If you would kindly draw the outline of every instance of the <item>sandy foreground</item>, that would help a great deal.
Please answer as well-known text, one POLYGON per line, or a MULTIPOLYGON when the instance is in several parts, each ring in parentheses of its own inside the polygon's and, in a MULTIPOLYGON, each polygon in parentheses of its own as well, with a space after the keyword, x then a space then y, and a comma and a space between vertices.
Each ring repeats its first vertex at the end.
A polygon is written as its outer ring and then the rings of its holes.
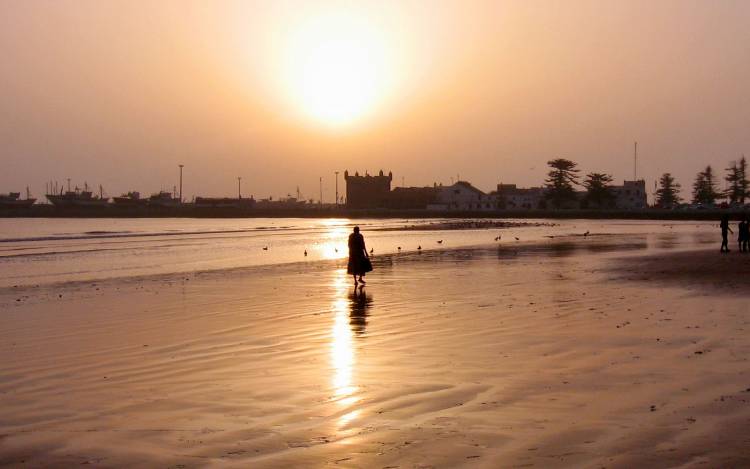
POLYGON ((67 467, 84 464, 106 467, 379 467, 749 467, 750 458, 750 255, 719 255, 715 250, 646 252, 640 239, 600 240, 590 239, 551 240, 545 245, 456 250, 378 257, 364 292, 355 292, 339 261, 222 272, 9 290, 0 293, 0 464, 36 467, 67 467))

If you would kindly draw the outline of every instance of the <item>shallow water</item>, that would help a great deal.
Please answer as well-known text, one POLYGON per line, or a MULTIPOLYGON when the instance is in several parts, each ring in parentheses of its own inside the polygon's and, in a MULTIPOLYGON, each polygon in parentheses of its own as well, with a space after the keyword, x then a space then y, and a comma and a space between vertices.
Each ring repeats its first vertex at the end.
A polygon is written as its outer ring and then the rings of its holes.
MULTIPOLYGON (((534 242, 506 242, 483 248, 445 249, 376 256, 374 274, 365 289, 355 290, 341 260, 279 265, 198 275, 157 277, 28 289, 0 296, 0 466, 67 467, 89 464, 110 467, 547 467, 691 467, 704 460, 706 467, 747 467, 747 359, 749 352, 747 298, 711 289, 720 276, 704 281, 685 274, 684 265, 712 273, 745 257, 678 250, 714 236, 713 227, 608 226, 639 234, 558 238, 534 242), (647 256, 643 252, 668 250, 672 255, 647 256), (674 263, 671 276, 661 264, 674 263)), ((512 232, 525 240, 538 230, 512 232)))
POLYGON ((418 220, 257 218, 243 219, 36 219, 0 219, 0 287, 138 276, 236 268, 344 258, 347 254, 346 239, 355 223, 361 227, 369 249, 374 249, 375 255, 415 251, 421 246, 423 250, 444 249, 494 244, 503 246, 582 234, 588 231, 593 235, 642 234, 646 239, 644 249, 670 249, 714 242, 716 234, 712 223, 608 220, 503 220, 527 224, 508 228, 445 230, 402 230, 405 226, 434 224, 446 220, 434 219, 418 220))

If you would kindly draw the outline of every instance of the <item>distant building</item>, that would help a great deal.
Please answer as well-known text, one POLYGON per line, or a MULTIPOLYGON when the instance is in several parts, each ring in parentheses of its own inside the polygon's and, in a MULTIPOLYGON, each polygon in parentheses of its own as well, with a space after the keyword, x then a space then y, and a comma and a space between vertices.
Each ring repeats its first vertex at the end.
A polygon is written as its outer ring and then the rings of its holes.
POLYGON ((496 208, 491 197, 469 183, 465 181, 459 181, 450 186, 438 186, 437 198, 435 203, 428 205, 427 209, 436 210, 457 210, 468 211, 493 210, 496 208))
POLYGON ((496 191, 489 194, 494 200, 497 208, 502 209, 514 210, 525 209, 536 209, 544 207, 544 195, 545 189, 541 187, 523 188, 519 188, 514 184, 498 184, 496 191))
POLYGON ((635 181, 624 181, 622 186, 612 186, 611 189, 615 197, 615 208, 628 210, 635 209, 643 209, 647 208, 647 195, 646 191, 645 180, 637 180, 635 181))
POLYGON ((436 184, 431 187, 397 187, 392 190, 388 197, 386 207, 393 209, 426 209, 429 205, 437 203, 439 193, 442 186, 436 184))
POLYGON ((377 176, 372 176, 366 173, 362 177, 356 171, 354 175, 349 175, 348 170, 344 172, 344 179, 346 182, 346 205, 350 208, 383 208, 387 206, 391 189, 392 173, 390 172, 385 176, 382 169, 377 176))

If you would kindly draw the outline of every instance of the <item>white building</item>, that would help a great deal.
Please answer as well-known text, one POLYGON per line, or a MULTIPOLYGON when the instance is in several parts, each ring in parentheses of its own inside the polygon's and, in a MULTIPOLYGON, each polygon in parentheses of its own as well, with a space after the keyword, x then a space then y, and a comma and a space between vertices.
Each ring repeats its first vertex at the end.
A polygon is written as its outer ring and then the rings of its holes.
POLYGON ((638 180, 636 181, 624 181, 622 186, 612 186, 611 190, 615 197, 615 208, 628 210, 635 209, 643 209, 647 208, 647 196, 645 182, 644 180, 638 180))
POLYGON ((498 208, 511 210, 518 209, 539 209, 544 199, 544 188, 540 187, 524 188, 519 188, 514 184, 497 184, 497 191, 491 193, 490 196, 493 197, 498 208))
POLYGON ((456 210, 467 211, 494 210, 496 207, 494 198, 489 196, 482 191, 465 181, 459 181, 450 186, 438 186, 438 192, 436 202, 427 206, 428 210, 456 210))

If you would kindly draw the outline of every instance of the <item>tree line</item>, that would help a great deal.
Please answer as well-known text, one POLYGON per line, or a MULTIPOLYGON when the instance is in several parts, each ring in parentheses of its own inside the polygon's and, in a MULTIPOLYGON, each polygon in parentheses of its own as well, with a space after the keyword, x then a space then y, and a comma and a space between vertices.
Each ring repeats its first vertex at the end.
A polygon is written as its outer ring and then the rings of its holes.
MULTIPOLYGON (((550 169, 545 184, 545 198, 556 208, 563 208, 568 204, 578 200, 574 186, 583 186, 587 191, 581 203, 587 207, 612 208, 616 197, 611 188, 613 177, 609 174, 594 172, 588 173, 583 181, 579 182, 579 170, 576 163, 567 159, 559 158, 547 162, 550 169)), ((740 160, 731 162, 724 178, 728 185, 726 191, 721 191, 718 187, 715 173, 710 165, 698 173, 693 184, 692 201, 697 204, 714 205, 719 198, 727 198, 731 204, 744 204, 746 199, 750 197, 750 183, 747 172, 747 162, 744 156, 740 160)), ((664 173, 659 179, 656 194, 656 206, 662 208, 671 208, 683 202, 680 196, 681 186, 670 173, 664 173)))

